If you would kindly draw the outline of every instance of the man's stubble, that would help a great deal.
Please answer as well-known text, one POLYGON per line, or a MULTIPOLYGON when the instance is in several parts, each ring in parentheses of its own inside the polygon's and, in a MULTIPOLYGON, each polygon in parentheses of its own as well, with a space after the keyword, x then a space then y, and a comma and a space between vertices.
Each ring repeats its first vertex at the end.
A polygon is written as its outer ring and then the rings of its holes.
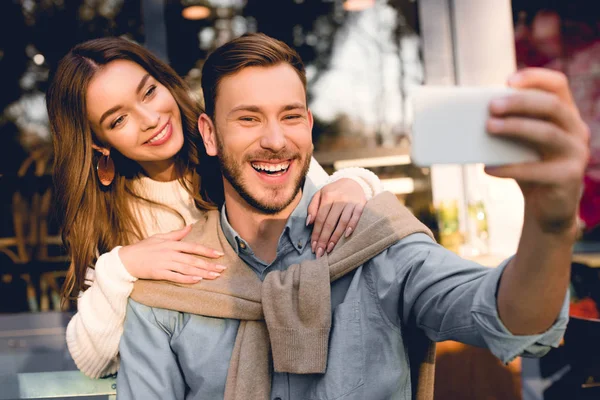
MULTIPOLYGON (((261 200, 252 195, 242 176, 242 164, 229 155, 225 150, 218 131, 216 130, 216 140, 218 152, 218 158, 222 173, 225 178, 239 195, 252 207, 261 213, 268 215, 274 215, 280 212, 290 205, 299 193, 304 184, 309 168, 312 155, 312 151, 306 155, 302 163, 300 173, 293 183, 293 189, 291 195, 281 203, 277 204, 269 204, 266 200, 261 200)), ((301 160, 301 155, 297 152, 292 152, 285 149, 276 153, 267 150, 249 155, 245 155, 243 162, 250 159, 258 159, 267 160, 282 159, 301 160)))

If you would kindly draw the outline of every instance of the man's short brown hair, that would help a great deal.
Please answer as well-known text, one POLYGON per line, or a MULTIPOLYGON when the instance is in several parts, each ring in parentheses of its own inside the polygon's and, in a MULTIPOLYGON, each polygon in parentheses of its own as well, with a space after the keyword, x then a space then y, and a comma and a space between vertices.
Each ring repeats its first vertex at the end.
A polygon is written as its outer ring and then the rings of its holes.
POLYGON ((203 92, 206 114, 214 119, 215 108, 218 86, 223 78, 236 73, 247 67, 257 66, 262 67, 268 67, 286 63, 295 69, 306 91, 306 75, 304 65, 298 53, 283 42, 261 33, 250 33, 230 41, 213 51, 205 61, 202 71, 201 83, 203 92))

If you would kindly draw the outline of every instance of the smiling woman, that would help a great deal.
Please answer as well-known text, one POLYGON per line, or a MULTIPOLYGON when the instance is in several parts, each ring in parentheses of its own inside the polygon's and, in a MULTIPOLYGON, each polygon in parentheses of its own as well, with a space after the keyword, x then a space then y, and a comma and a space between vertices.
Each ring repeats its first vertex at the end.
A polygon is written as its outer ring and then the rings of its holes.
POLYGON ((162 181, 176 180, 175 156, 183 146, 184 139, 179 108, 175 99, 167 88, 143 69, 140 65, 128 60, 115 60, 104 67, 93 77, 89 85, 86 96, 87 112, 91 127, 100 142, 99 146, 94 143, 93 148, 108 157, 111 148, 128 158, 137 161, 151 179, 162 181))
MULTIPOLYGON (((167 65, 138 45, 121 38, 103 38, 76 45, 61 61, 53 76, 47 95, 47 104, 55 152, 54 179, 65 244, 72 260, 63 291, 65 299, 76 300, 78 311, 67 327, 67 344, 77 366, 90 377, 98 377, 116 372, 119 364, 118 347, 129 296, 137 279, 165 280, 185 284, 196 283, 203 279, 216 279, 228 267, 218 263, 222 254, 199 243, 185 243, 180 241, 205 211, 220 206, 223 196, 223 183, 216 159, 207 156, 198 128, 198 119, 202 111, 182 79, 167 65)), ((343 232, 353 232, 366 199, 377 191, 380 184, 376 176, 369 181, 356 177, 338 180, 342 174, 316 194, 312 204, 314 228, 322 250, 336 244, 343 232)), ((243 172, 263 179, 282 180, 311 164, 311 157, 290 147, 289 156, 277 160, 253 153, 243 172)), ((279 113, 287 129, 304 125, 304 133, 308 132, 308 114, 296 105, 279 113)), ((248 132, 255 128, 261 114, 255 110, 240 110, 234 120, 248 132)), ((310 175, 317 184, 327 183, 327 176, 316 163, 310 175)), ((248 140, 242 135, 236 139, 241 147, 248 140)), ((262 194, 251 191, 261 201, 265 199, 262 194)), ((275 146, 279 139, 274 135, 270 139, 275 146)))

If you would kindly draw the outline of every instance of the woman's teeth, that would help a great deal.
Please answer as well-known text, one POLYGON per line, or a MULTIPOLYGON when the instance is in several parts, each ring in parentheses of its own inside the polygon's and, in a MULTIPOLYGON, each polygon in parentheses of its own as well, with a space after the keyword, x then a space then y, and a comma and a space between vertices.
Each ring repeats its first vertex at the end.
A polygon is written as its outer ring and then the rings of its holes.
POLYGON ((162 139, 166 136, 168 128, 168 124, 160 133, 148 141, 148 143, 152 143, 162 139))

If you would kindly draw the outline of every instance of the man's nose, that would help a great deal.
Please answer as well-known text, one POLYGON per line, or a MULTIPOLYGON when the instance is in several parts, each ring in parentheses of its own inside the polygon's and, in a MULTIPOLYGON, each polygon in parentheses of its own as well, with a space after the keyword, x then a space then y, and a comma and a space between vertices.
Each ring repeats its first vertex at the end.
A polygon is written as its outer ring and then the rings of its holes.
POLYGON ((286 145, 286 139, 284 131, 280 125, 280 124, 275 122, 267 125, 263 134, 261 138, 261 147, 268 149, 274 152, 277 152, 283 149, 286 145))
POLYGON ((139 111, 141 118, 141 126, 142 130, 146 131, 147 130, 156 128, 158 126, 160 118, 160 114, 151 108, 149 107, 140 106, 139 111))

